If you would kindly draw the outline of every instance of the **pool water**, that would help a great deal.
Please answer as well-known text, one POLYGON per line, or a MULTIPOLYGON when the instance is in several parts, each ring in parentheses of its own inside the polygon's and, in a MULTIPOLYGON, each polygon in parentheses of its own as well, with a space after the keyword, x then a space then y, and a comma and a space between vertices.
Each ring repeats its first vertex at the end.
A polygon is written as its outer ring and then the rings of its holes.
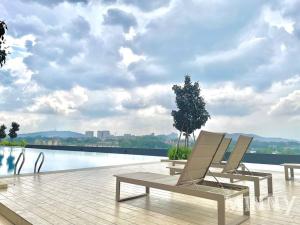
MULTIPOLYGON (((122 154, 102 153, 88 152, 68 151, 54 150, 36 149, 27 148, 23 149, 25 152, 25 162, 20 174, 33 173, 34 171, 34 165, 37 158, 40 152, 43 152, 45 156, 45 160, 43 165, 40 172, 56 171, 63 170, 76 169, 107 166, 120 165, 135 163, 148 162, 159 161, 162 157, 149 156, 133 155, 122 154)), ((15 164, 20 153, 22 152, 22 148, 0 147, 0 176, 12 175, 14 171, 15 164)), ((21 163, 19 161, 19 166, 21 163)))

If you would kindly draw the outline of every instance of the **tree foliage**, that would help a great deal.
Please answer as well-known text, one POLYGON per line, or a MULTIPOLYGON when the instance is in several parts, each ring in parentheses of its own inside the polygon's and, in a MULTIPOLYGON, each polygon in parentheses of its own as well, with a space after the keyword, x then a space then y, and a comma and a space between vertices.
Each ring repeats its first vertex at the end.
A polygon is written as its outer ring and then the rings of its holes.
POLYGON ((0 20, 0 67, 1 67, 5 64, 6 60, 6 57, 8 53, 7 49, 8 47, 4 45, 6 41, 4 36, 7 29, 7 26, 5 22, 0 20))
POLYGON ((5 129, 6 131, 6 127, 4 124, 0 126, 0 140, 5 138, 6 136, 5 129))
POLYGON ((9 131, 8 137, 9 136, 12 140, 13 139, 17 137, 17 131, 19 131, 19 129, 20 125, 18 123, 14 122, 12 122, 11 127, 9 131))
POLYGON ((204 126, 207 120, 211 117, 205 107, 205 103, 204 99, 200 94, 201 90, 198 82, 192 83, 189 75, 186 75, 185 77, 184 86, 174 85, 172 88, 176 96, 176 103, 178 110, 172 110, 172 114, 174 121, 173 126, 182 133, 183 132, 185 136, 186 140, 186 145, 188 145, 188 138, 195 130, 200 129, 204 126))

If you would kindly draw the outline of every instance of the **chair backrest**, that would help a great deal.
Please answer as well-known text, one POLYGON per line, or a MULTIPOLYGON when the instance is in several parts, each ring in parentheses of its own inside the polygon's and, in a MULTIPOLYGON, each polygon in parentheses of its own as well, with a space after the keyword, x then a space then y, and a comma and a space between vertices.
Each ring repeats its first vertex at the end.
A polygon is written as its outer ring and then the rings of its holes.
POLYGON ((192 151, 179 178, 177 184, 178 185, 191 182, 196 182, 202 180, 205 176, 210 166, 218 148, 225 135, 224 133, 214 133, 205 131, 201 131, 199 135, 192 151))
POLYGON ((232 172, 236 170, 239 166, 253 139, 253 137, 246 136, 242 135, 240 135, 235 146, 228 159, 226 165, 223 170, 223 172, 232 172))
POLYGON ((212 163, 219 163, 223 160, 225 153, 229 146, 231 142, 232 138, 227 138, 225 137, 222 141, 213 159, 212 163))

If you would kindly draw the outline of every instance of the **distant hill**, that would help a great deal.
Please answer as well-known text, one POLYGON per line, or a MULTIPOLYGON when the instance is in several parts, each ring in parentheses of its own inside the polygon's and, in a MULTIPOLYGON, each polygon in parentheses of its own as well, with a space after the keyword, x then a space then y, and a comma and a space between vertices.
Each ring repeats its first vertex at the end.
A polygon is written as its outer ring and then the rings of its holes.
MULTIPOLYGON (((38 138, 36 137, 52 138, 56 137, 57 138, 81 138, 86 137, 84 134, 76 132, 70 131, 40 131, 42 132, 37 132, 21 134, 17 137, 24 138, 38 138)), ((290 139, 280 138, 268 137, 264 137, 254 134, 234 133, 230 133, 225 136, 231 137, 235 142, 237 140, 240 135, 254 136, 254 141, 259 142, 264 142, 283 143, 292 142, 299 143, 300 145, 300 141, 290 139)), ((167 140, 173 140, 179 137, 176 133, 169 133, 171 134, 163 135, 158 135, 167 140)))
POLYGON ((157 136, 162 138, 166 140, 176 140, 178 138, 178 134, 173 132, 169 134, 167 134, 157 135, 157 136))
POLYGON ((24 138, 29 138, 29 137, 33 138, 37 137, 52 138, 56 137, 57 138, 80 138, 85 137, 85 135, 80 133, 69 131, 44 131, 40 132, 36 132, 32 133, 21 134, 17 137, 24 138))
POLYGON ((227 134, 226 136, 230 137, 234 140, 232 141, 236 141, 240 135, 243 135, 250 136, 254 137, 254 141, 263 142, 295 142, 300 143, 300 141, 289 139, 281 138, 267 137, 263 137, 258 135, 252 134, 235 133, 230 133, 232 134, 227 134))

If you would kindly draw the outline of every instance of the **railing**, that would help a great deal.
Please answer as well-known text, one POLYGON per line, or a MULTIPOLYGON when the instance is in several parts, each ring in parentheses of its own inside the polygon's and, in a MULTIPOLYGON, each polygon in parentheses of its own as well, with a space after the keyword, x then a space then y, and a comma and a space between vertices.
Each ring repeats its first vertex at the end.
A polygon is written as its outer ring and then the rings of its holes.
MULTIPOLYGON (((274 154, 270 154, 250 153, 246 153, 243 159, 243 162, 250 163, 264 164, 268 164, 279 165, 285 163, 300 163, 300 155, 292 155, 274 154)), ((229 157, 230 153, 228 152, 227 151, 225 155, 225 159, 226 161, 229 157)))
POLYGON ((19 155, 15 165, 14 172, 15 176, 17 174, 19 175, 24 164, 25 160, 25 150, 23 149, 21 153, 19 155), (23 156, 22 161, 20 166, 17 172, 17 169, 18 165, 21 158, 21 156, 22 158, 23 156))
POLYGON ((34 173, 40 173, 41 168, 44 162, 45 157, 43 152, 40 152, 40 153, 37 158, 36 163, 35 161, 34 173), (37 167, 38 163, 41 157, 42 157, 42 159, 38 168, 37 170, 37 167))

